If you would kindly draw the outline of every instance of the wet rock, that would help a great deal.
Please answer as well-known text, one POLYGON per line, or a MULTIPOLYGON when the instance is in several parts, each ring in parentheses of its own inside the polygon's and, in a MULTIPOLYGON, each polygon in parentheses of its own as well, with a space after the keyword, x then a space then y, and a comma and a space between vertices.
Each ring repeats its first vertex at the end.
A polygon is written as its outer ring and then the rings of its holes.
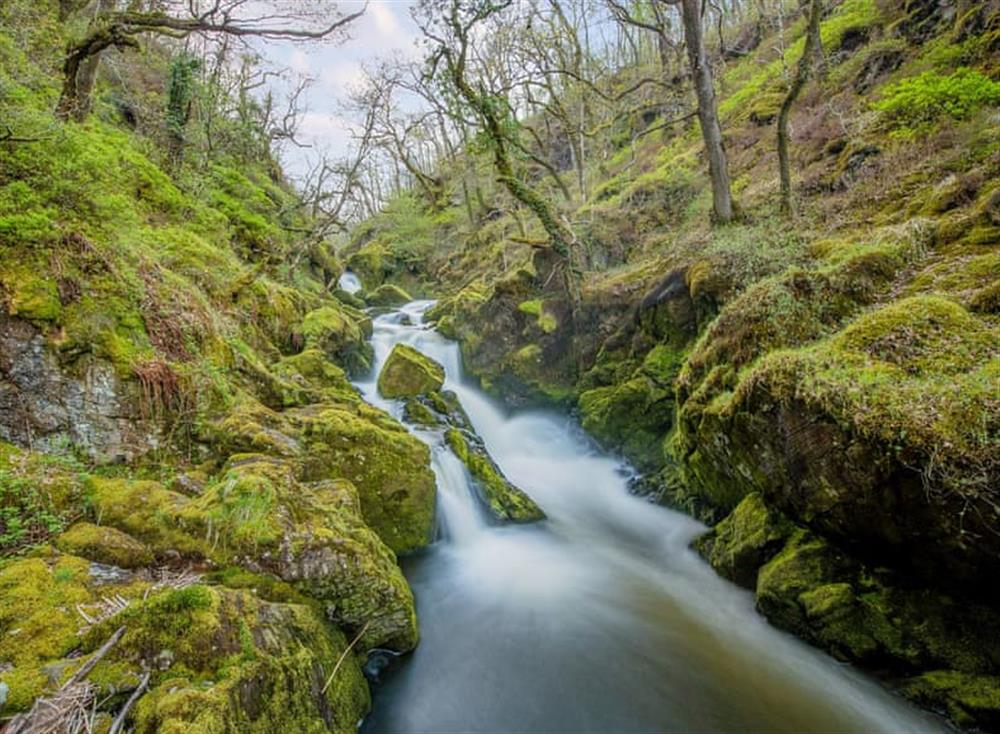
POLYGON ((759 493, 752 493, 743 499, 733 512, 716 525, 714 529, 696 541, 695 547, 721 575, 744 587, 755 588, 759 569, 781 550, 794 527, 781 513, 767 507, 759 493))
POLYGON ((482 495, 487 507, 495 519, 506 522, 534 522, 545 518, 545 514, 527 494, 507 480, 500 469, 488 454, 480 438, 475 434, 452 428, 445 433, 447 442, 455 454, 467 467, 482 495))
POLYGON ((984 731, 993 731, 1000 727, 1000 676, 963 674, 952 671, 933 671, 912 679, 904 687, 905 694, 923 705, 946 711, 952 720, 964 727, 977 727, 984 731))

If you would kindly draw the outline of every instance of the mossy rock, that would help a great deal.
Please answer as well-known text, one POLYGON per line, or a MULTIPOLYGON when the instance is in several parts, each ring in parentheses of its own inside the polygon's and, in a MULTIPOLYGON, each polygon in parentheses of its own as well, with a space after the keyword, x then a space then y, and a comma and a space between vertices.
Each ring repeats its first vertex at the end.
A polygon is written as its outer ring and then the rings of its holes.
POLYGON ((209 545, 187 525, 183 514, 191 500, 183 494, 166 489, 162 484, 153 481, 118 478, 107 478, 92 476, 87 481, 87 497, 100 524, 113 527, 141 542, 157 555, 178 553, 189 558, 203 558, 208 556, 209 545))
POLYGON ((357 251, 350 255, 346 262, 347 269, 356 274, 366 290, 371 291, 380 286, 393 269, 392 256, 385 247, 375 243, 370 243, 363 246, 357 251))
POLYGON ((294 464, 260 455, 239 455, 232 458, 223 474, 183 511, 184 522, 200 530, 211 540, 216 558, 268 570, 325 605, 331 619, 348 630, 364 630, 362 648, 380 647, 400 651, 411 650, 417 643, 417 628, 412 595, 393 554, 364 522, 357 490, 348 480, 326 480, 304 483, 298 481, 294 464))
POLYGON ((9 689, 4 712, 8 713, 27 710, 37 697, 56 688, 60 682, 80 662, 65 659, 67 655, 80 645, 80 632, 84 622, 76 607, 96 603, 104 596, 117 594, 130 599, 140 597, 149 584, 138 582, 113 585, 99 584, 91 574, 91 562, 75 556, 44 552, 38 556, 8 561, 0 566, 0 679, 9 689))
POLYGON ((427 546, 434 539, 436 483, 429 467, 430 457, 428 447, 385 413, 365 404, 321 404, 291 411, 290 418, 299 425, 305 446, 303 462, 304 477, 308 482, 338 477, 348 479, 357 488, 365 521, 396 554, 411 551, 427 546))
POLYGON ((94 629, 85 639, 85 648, 94 649, 120 624, 126 627, 125 635, 92 674, 90 679, 107 686, 127 684, 142 669, 154 670, 150 691, 140 699, 132 716, 136 732, 195 732, 199 734, 234 734, 238 732, 353 732, 371 704, 359 657, 347 651, 347 637, 324 621, 318 611, 308 606, 267 602, 249 592, 196 586, 156 593, 94 629), (323 689, 339 660, 339 667, 328 688, 323 689))
POLYGON ((628 379, 613 386, 600 387, 581 393, 579 401, 583 427, 604 445, 621 451, 642 470, 654 470, 663 466, 664 458, 661 446, 663 438, 672 428, 675 405, 672 383, 682 365, 682 354, 666 345, 658 345, 648 352, 643 362, 628 379))
POLYGON ((796 530, 783 549, 759 570, 756 591, 758 608, 777 626, 797 634, 843 660, 900 671, 933 670, 945 667, 971 674, 990 674, 1000 662, 1000 613, 980 602, 955 599, 929 589, 909 587, 910 580, 886 569, 866 567, 822 539, 803 530, 796 530))
POLYGON ((362 374, 371 367, 372 349, 365 337, 365 328, 361 318, 349 312, 348 308, 332 300, 328 305, 310 312, 304 317, 300 329, 307 348, 315 348, 324 353, 328 358, 341 365, 352 375, 362 374))
MULTIPOLYGON (((166 555, 174 553, 209 559, 219 565, 242 565, 250 570, 267 570, 325 605, 332 620, 350 630, 366 629, 361 641, 363 648, 382 647, 402 651, 414 648, 418 636, 412 595, 391 551, 364 522, 358 493, 350 482, 329 480, 302 483, 298 478, 299 467, 289 461, 258 454, 243 454, 232 457, 223 471, 195 499, 171 492, 155 482, 92 479, 92 501, 103 522, 123 528, 146 541, 155 552, 166 555)), ((429 512, 433 523, 433 492, 429 512)))
POLYGON ((424 403, 417 397, 407 398, 404 408, 404 418, 410 423, 429 427, 438 425, 441 421, 434 411, 424 403))
POLYGON ((756 588, 758 570, 782 548, 795 527, 781 513, 768 508, 759 494, 751 493, 743 499, 733 512, 716 525, 714 529, 696 542, 697 549, 720 574, 740 585, 749 588, 756 588))
POLYGON ((983 731, 993 731, 1000 727, 1000 676, 964 674, 956 671, 941 670, 929 672, 908 681, 903 688, 905 694, 922 705, 946 711, 952 720, 964 727, 974 727, 983 731))
POLYGON ((366 301, 368 305, 380 307, 392 307, 401 306, 413 300, 411 296, 404 290, 398 286, 386 283, 381 285, 371 292, 366 295, 366 301))
POLYGON ((128 569, 148 566, 153 563, 153 555, 147 547, 127 534, 108 526, 100 526, 87 522, 78 522, 56 539, 55 544, 63 553, 83 557, 96 562, 128 569))
POLYGON ((331 295, 342 303, 357 309, 364 309, 367 305, 364 299, 357 294, 353 294, 341 288, 337 288, 332 291, 331 295))
POLYGON ((545 518, 545 514, 530 497, 520 489, 509 482, 486 451, 480 440, 476 436, 468 437, 460 430, 453 428, 447 430, 445 436, 448 444, 457 457, 465 464, 480 490, 493 517, 500 521, 521 523, 538 521, 545 518))
POLYGON ((441 389, 445 378, 444 369, 437 363, 417 350, 404 344, 397 344, 390 353, 378 377, 378 390, 383 397, 392 398, 414 397, 431 393, 441 389))

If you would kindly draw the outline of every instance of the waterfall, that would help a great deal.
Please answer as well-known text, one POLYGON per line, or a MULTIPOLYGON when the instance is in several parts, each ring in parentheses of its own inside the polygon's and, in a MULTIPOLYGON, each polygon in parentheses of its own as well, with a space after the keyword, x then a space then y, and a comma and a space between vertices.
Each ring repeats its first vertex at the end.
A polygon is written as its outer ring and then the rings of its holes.
POLYGON ((338 287, 350 294, 355 294, 362 289, 362 284, 356 275, 350 271, 344 271, 338 279, 338 287))

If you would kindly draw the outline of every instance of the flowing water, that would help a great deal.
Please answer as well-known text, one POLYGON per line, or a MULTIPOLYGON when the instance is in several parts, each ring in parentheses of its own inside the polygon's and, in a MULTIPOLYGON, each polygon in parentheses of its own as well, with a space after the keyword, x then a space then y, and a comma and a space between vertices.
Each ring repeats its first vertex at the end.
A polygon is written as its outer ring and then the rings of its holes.
POLYGON ((338 284, 341 289, 352 295, 357 293, 362 289, 362 285, 359 279, 353 272, 345 271, 339 278, 338 284))
POLYGON ((365 734, 388 733, 440 734, 451 732, 941 732, 941 724, 862 675, 768 625, 754 610, 752 594, 721 579, 687 546, 705 527, 683 514, 652 505, 627 493, 627 467, 596 449, 571 420, 553 412, 533 411, 510 414, 462 378, 458 346, 420 323, 429 302, 416 302, 374 319, 375 374, 357 385, 368 400, 400 417, 400 404, 379 398, 373 379, 394 344, 407 343, 444 365, 447 389, 454 390, 489 450, 510 480, 528 493, 547 512, 547 521, 527 526, 489 525, 463 465, 441 442, 439 432, 410 429, 431 445, 443 537, 423 554, 404 560, 404 569, 416 596, 422 639, 415 653, 400 660, 376 689, 373 711, 362 727, 365 734))

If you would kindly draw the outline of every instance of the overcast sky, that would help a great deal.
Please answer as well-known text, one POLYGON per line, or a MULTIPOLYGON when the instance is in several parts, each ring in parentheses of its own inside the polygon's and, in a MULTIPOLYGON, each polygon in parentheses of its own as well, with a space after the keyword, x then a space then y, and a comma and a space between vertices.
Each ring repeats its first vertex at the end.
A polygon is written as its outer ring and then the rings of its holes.
MULTIPOLYGON (((349 143, 348 124, 339 113, 338 99, 342 99, 350 86, 359 82, 363 62, 397 53, 411 58, 417 54, 415 41, 419 32, 410 16, 411 0, 370 0, 366 13, 350 26, 349 39, 342 44, 269 42, 259 50, 275 67, 291 69, 295 74, 316 80, 306 93, 306 113, 302 119, 300 140, 313 148, 301 150, 289 145, 284 152, 284 163, 293 175, 303 170, 309 157, 324 148, 337 155, 347 150, 349 143)), ((336 4, 345 13, 356 12, 363 2, 349 0, 336 4)), ((280 84, 276 91, 283 91, 280 84)))

